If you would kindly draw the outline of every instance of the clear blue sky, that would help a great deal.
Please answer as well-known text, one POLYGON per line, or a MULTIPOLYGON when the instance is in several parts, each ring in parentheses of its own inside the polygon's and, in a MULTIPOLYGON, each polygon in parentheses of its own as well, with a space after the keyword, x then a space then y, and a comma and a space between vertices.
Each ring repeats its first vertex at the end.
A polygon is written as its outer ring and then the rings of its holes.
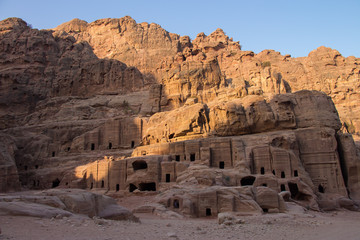
POLYGON ((290 54, 294 57, 307 56, 309 52, 322 45, 336 49, 344 56, 352 56, 360 57, 360 0, 247 0, 211 1, 183 0, 179 1, 163 0, 126 0, 108 0, 60 0, 56 1, 50 0, 0 0, 0 20, 10 17, 20 17, 30 24, 35 28, 42 29, 51 28, 75 18, 79 18, 89 22, 103 18, 119 18, 127 15, 133 18, 138 22, 153 22, 158 24, 168 31, 182 35, 187 35, 194 39, 198 33, 203 32, 208 35, 218 28, 222 28, 228 36, 241 43, 243 50, 250 50, 257 53, 265 49, 273 49, 283 54, 290 54))

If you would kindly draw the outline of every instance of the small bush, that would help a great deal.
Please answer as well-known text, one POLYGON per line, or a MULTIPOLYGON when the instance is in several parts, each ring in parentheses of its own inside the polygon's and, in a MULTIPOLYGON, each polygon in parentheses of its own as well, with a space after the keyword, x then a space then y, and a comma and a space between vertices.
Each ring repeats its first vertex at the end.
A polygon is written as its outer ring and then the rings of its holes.
POLYGON ((268 61, 264 62, 261 63, 262 68, 269 67, 271 67, 271 63, 268 61))
POLYGON ((129 104, 125 99, 122 104, 120 106, 125 109, 129 109, 130 108, 129 104))

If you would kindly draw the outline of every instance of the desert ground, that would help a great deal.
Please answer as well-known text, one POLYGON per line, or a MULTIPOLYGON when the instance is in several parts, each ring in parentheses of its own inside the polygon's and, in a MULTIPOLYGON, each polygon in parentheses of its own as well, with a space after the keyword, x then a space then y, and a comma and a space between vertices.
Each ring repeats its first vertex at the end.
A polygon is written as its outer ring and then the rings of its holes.
MULTIPOLYGON (((140 223, 125 221, 118 221, 84 217, 58 218, 47 219, 19 216, 0 216, 0 225, 2 232, 0 236, 1 240, 9 239, 16 240, 36 240, 47 239, 58 240, 62 239, 73 240, 111 240, 122 239, 126 240, 149 239, 218 239, 266 239, 271 240, 290 239, 345 239, 349 240, 360 239, 360 212, 344 211, 321 212, 307 211, 293 205, 287 213, 267 214, 252 216, 241 216, 241 221, 233 224, 219 224, 217 217, 201 218, 191 218, 173 219, 146 213, 136 214, 140 219, 140 223)), ((122 205, 130 209, 134 208, 140 201, 144 203, 151 201, 151 197, 134 197, 121 198, 117 201, 122 205)))

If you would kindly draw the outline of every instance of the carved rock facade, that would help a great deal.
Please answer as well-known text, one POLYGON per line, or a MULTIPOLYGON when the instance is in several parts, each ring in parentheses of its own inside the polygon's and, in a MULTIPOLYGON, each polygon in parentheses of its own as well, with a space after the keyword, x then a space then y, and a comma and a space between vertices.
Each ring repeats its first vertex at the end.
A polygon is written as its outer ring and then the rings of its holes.
POLYGON ((249 51, 241 51, 240 43, 232 41, 220 28, 208 36, 202 33, 192 41, 186 36, 169 33, 156 24, 137 23, 129 17, 118 19, 104 19, 89 23, 77 19, 51 30, 32 29, 21 19, 11 18, 0 22, 0 181, 0 192, 24 189, 43 189, 55 187, 102 189, 112 192, 162 191, 157 201, 170 209, 189 216, 200 217, 228 211, 257 212, 277 212, 286 210, 285 201, 292 201, 313 209, 328 209, 332 206, 356 209, 360 198, 360 155, 351 135, 341 131, 357 134, 359 127, 358 101, 359 59, 352 57, 344 58, 336 50, 320 47, 305 58, 292 58, 270 50, 255 54, 249 51), (340 113, 340 121, 335 105, 340 113))

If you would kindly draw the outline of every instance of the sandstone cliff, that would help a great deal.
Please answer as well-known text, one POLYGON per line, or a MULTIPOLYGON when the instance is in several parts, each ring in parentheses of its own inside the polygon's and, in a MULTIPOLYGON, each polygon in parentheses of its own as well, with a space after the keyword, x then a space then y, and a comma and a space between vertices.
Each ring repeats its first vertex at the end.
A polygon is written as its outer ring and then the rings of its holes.
POLYGON ((289 55, 284 56, 274 50, 265 50, 258 54, 248 51, 241 51, 240 45, 225 35, 224 30, 218 29, 208 36, 201 32, 192 42, 189 37, 168 33, 157 24, 137 23, 129 17, 118 19, 103 19, 88 24, 84 21, 74 20, 56 27, 55 31, 64 31, 73 36, 79 42, 85 41, 89 43, 98 57, 115 59, 137 68, 144 74, 152 76, 163 85, 162 104, 165 108, 169 105, 181 106, 190 97, 198 97, 201 102, 206 102, 219 95, 220 88, 227 86, 227 91, 239 96, 255 94, 263 94, 267 95, 298 91, 303 89, 323 91, 332 98, 339 112, 341 120, 345 123, 351 133, 359 133, 359 107, 356 103, 359 98, 360 59, 353 57, 344 58, 338 51, 325 47, 321 47, 309 53, 308 57, 293 58, 289 55))
POLYGON ((76 19, 50 30, 31 29, 22 19, 10 18, 0 22, 0 151, 1 182, 0 191, 24 189, 40 189, 56 187, 97 188, 118 192, 166 190, 158 202, 184 215, 204 216, 226 211, 243 211, 248 208, 255 212, 268 211, 285 211, 284 200, 291 199, 304 206, 316 209, 332 206, 337 207, 356 208, 360 197, 360 155, 350 133, 356 135, 360 132, 359 97, 360 60, 354 57, 343 58, 336 50, 320 47, 303 58, 292 58, 269 49, 258 54, 248 51, 242 51, 239 43, 235 42, 219 28, 208 36, 201 32, 193 41, 188 37, 170 33, 156 24, 136 23, 130 16, 119 19, 103 19, 90 23, 76 19))

